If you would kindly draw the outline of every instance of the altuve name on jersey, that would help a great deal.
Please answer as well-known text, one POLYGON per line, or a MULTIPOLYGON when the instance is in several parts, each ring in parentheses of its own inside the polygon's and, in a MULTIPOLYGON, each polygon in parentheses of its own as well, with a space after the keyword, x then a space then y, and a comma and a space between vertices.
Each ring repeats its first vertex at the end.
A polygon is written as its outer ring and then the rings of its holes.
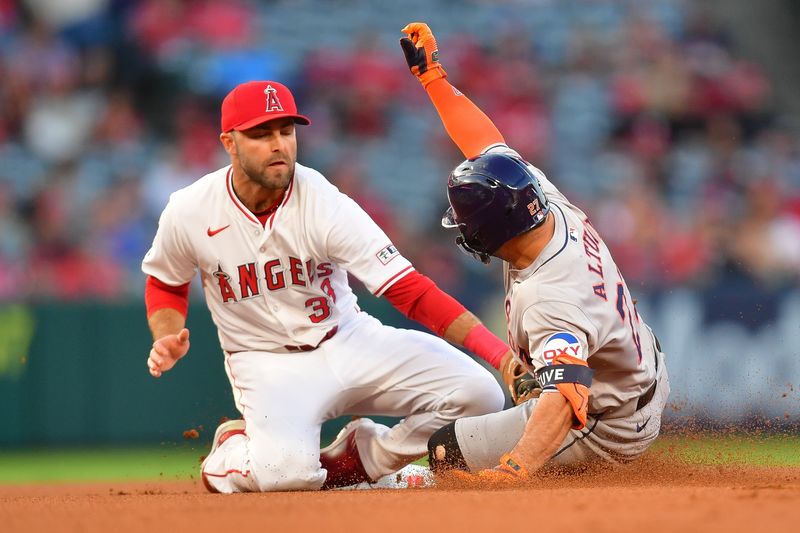
POLYGON ((593 285, 593 290, 594 294, 606 301, 608 301, 605 283, 603 266, 600 254, 600 243, 602 242, 600 237, 587 218, 584 222, 583 242, 584 248, 587 258, 587 266, 589 271, 595 274, 599 277, 599 283, 593 285))

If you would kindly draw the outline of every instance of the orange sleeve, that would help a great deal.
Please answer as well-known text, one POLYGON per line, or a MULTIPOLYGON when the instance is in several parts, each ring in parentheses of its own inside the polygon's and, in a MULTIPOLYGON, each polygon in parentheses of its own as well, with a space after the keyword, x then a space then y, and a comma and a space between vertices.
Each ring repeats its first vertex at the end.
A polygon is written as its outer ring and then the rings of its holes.
POLYGON ((478 156, 487 147, 491 145, 505 142, 503 137, 492 121, 470 100, 443 77, 428 84, 426 90, 438 113, 449 136, 468 159, 478 156))

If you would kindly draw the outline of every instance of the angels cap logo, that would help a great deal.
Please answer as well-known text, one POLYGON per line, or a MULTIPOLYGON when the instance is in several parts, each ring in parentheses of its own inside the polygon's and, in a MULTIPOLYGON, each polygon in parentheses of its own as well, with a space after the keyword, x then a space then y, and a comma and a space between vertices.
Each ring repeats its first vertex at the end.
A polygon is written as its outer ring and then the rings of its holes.
POLYGON ((271 85, 267 85, 266 90, 265 88, 264 93, 267 97, 266 102, 266 112, 283 111, 283 107, 277 95, 276 89, 271 85))

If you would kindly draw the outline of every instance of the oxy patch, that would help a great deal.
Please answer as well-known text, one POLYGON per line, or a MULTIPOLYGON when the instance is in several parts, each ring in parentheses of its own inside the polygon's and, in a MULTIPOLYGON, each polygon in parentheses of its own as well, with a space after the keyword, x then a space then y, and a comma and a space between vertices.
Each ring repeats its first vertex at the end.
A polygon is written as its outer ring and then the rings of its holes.
POLYGON ((542 349, 542 355, 547 365, 551 365, 555 357, 562 354, 583 359, 583 351, 580 343, 576 336, 568 332, 558 332, 550 336, 545 343, 542 349))

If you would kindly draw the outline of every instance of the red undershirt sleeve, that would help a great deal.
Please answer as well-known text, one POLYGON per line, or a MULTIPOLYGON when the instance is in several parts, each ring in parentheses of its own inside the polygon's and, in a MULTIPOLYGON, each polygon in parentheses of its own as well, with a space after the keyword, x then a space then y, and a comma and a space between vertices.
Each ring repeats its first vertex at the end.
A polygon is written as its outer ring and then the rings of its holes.
MULTIPOLYGON (((435 282, 414 270, 392 286, 383 294, 392 305, 407 317, 420 323, 441 337, 454 320, 467 311, 462 304, 436 286, 435 282)), ((509 349, 506 344, 490 332, 484 325, 479 323, 470 330, 464 341, 464 346, 489 363, 494 367, 498 368, 502 357, 509 349)))
POLYGON ((148 318, 158 310, 165 308, 170 308, 174 309, 186 317, 188 311, 189 283, 178 286, 167 285, 153 276, 148 276, 146 281, 145 290, 145 301, 148 318))
POLYGON ((441 337, 452 322, 467 310, 460 303, 437 287, 432 280, 416 271, 412 271, 387 289, 384 295, 392 305, 407 317, 420 323, 441 337))

